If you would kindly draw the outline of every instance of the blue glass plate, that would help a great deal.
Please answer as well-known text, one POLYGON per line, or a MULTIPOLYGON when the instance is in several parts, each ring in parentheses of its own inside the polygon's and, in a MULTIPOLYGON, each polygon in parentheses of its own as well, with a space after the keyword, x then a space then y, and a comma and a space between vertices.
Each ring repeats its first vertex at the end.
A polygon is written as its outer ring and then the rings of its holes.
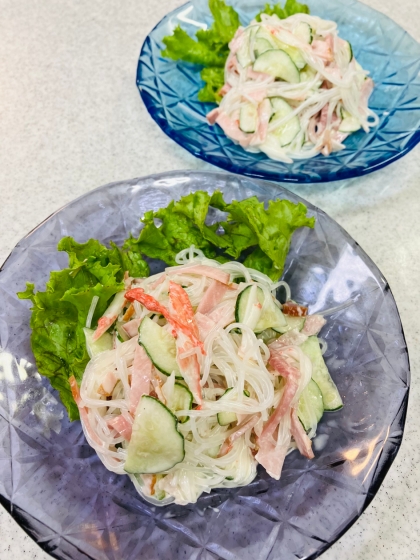
POLYGON ((309 461, 296 452, 287 456, 280 481, 272 480, 261 468, 256 479, 247 487, 213 491, 200 497, 196 505, 155 507, 141 499, 128 477, 108 472, 83 436, 80 422, 70 423, 48 380, 38 375, 29 343, 30 302, 18 300, 16 294, 30 279, 42 290, 51 271, 66 267, 68 256, 55 250, 60 237, 71 234, 79 243, 91 238, 120 243, 131 233, 138 234, 140 216, 148 210, 166 206, 171 200, 199 189, 223 189, 227 201, 256 195, 262 202, 278 197, 298 202, 303 199, 272 183, 219 173, 184 172, 180 171, 105 186, 76 200, 54 214, 18 244, 0 271, 0 501, 34 540, 45 550, 60 560, 280 560, 315 559, 359 517, 375 495, 401 444, 406 414, 410 376, 407 350, 397 308, 389 287, 377 267, 350 236, 327 215, 308 203, 308 212, 317 218, 315 229, 304 228, 295 233, 283 276, 290 283, 295 300, 309 305, 311 313, 340 305, 320 334, 329 345, 324 357, 343 397, 344 408, 336 413, 326 413, 320 422, 314 442, 315 460, 309 461))
MULTIPOLYGON (((364 175, 387 165, 409 152, 420 140, 420 44, 389 18, 365 5, 354 0, 305 0, 314 15, 337 22, 341 36, 351 42, 356 57, 363 67, 369 70, 376 85, 369 105, 380 117, 380 125, 367 134, 361 131, 351 135, 345 142, 346 149, 327 157, 320 155, 313 159, 295 161, 292 165, 271 160, 263 154, 248 153, 228 139, 218 126, 210 127, 205 118, 206 113, 215 105, 199 103, 197 93, 203 84, 197 66, 165 59, 160 54, 163 47, 162 38, 173 33, 175 26, 180 25, 192 35, 205 24, 211 25, 212 18, 208 8, 208 0, 194 0, 168 14, 152 31, 143 44, 137 70, 137 85, 149 113, 166 134, 197 157, 226 170, 250 176, 288 182, 325 182, 364 175)), ((238 11, 242 24, 247 24, 264 5, 266 0, 227 0, 238 11)))

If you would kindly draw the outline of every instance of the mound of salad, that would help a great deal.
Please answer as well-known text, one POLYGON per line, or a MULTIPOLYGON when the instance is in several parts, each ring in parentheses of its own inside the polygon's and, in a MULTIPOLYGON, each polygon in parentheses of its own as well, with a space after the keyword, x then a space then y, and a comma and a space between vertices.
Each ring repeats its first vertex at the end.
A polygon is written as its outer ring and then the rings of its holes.
POLYGON ((216 102, 219 106, 207 113, 207 120, 212 125, 218 124, 227 136, 246 150, 252 152, 264 152, 269 158, 288 163, 296 159, 312 158, 320 153, 326 156, 345 148, 343 143, 350 134, 362 129, 366 132, 378 124, 378 117, 367 105, 374 85, 372 80, 356 60, 350 43, 339 37, 336 23, 309 15, 308 6, 289 0, 284 7, 267 5, 247 27, 241 27, 238 14, 221 0, 210 0, 209 5, 215 21, 211 29, 198 31, 196 41, 178 26, 173 35, 163 39, 167 48, 161 52, 167 57, 203 65, 201 76, 207 85, 198 94, 200 102, 216 102))
POLYGON ((69 268, 52 273, 45 291, 35 292, 33 283, 17 296, 32 300, 31 341, 39 372, 48 377, 67 408, 71 420, 80 419, 87 440, 108 469, 119 474, 128 474, 141 495, 160 506, 173 502, 183 505, 196 502, 200 495, 215 488, 245 486, 255 479, 258 463, 274 478, 279 480, 286 455, 295 449, 310 460, 314 457, 311 442, 324 411, 340 410, 343 402, 323 360, 324 342, 316 337, 326 321, 322 315, 311 315, 307 307, 292 300, 289 286, 280 279, 294 230, 301 227, 314 227, 314 218, 308 217, 306 206, 285 200, 270 201, 267 208, 256 197, 227 203, 219 190, 211 194, 198 190, 159 210, 145 213, 139 237, 130 236, 121 248, 111 242, 110 249, 93 239, 81 244, 68 237, 61 240, 58 247, 69 254, 69 268), (163 260, 168 266, 161 272, 151 275, 145 257, 163 260), (224 219, 210 225, 207 216, 219 209, 224 219), (282 303, 276 298, 280 290, 283 294, 282 303))

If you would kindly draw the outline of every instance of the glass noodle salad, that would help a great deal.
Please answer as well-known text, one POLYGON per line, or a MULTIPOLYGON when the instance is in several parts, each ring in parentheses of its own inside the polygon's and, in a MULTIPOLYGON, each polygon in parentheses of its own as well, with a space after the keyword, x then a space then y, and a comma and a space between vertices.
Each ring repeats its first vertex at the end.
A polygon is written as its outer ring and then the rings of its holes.
POLYGON ((141 494, 159 506, 173 501, 184 504, 195 502, 201 494, 214 488, 243 486, 253 481, 259 463, 275 480, 279 478, 285 457, 294 448, 310 460, 313 456, 311 442, 324 411, 338 410, 343 403, 325 364, 317 334, 325 323, 323 316, 308 314, 308 308, 293 301, 289 286, 281 279, 294 230, 315 227, 304 203, 278 199, 264 203, 255 197, 226 201, 222 192, 197 190, 168 203, 167 207, 145 211, 138 237, 130 235, 120 247, 111 241, 108 247, 93 238, 81 244, 71 237, 63 237, 57 247, 68 254, 68 268, 52 272, 43 292, 30 283, 17 297, 31 300, 31 344, 39 373, 48 378, 65 406, 70 420, 81 420, 85 436, 106 467, 117 474, 128 474, 141 494), (150 276, 149 258, 166 263, 163 271, 150 276), (276 298, 281 291, 283 304, 276 298))
POLYGON ((297 13, 281 20, 276 14, 263 13, 247 27, 239 27, 229 45, 229 52, 224 71, 224 84, 220 92, 222 98, 218 107, 208 113, 207 118, 210 125, 218 124, 229 138, 250 152, 263 152, 272 159, 290 163, 293 159, 310 158, 320 153, 327 155, 345 148, 343 141, 352 133, 362 129, 366 132, 378 124, 378 117, 368 106, 368 101, 374 85, 372 80, 356 60, 349 42, 339 37, 336 23, 303 13, 297 13))
POLYGON ((174 501, 179 504, 194 503, 202 493, 215 488, 244 486, 255 478, 258 463, 275 479, 279 479, 286 454, 297 448, 308 460, 314 457, 311 442, 324 411, 342 408, 342 401, 325 365, 317 334, 326 321, 321 315, 308 315, 308 308, 292 301, 289 286, 283 281, 274 282, 265 274, 235 261, 222 263, 208 258, 199 250, 192 247, 181 251, 175 258, 178 264, 146 278, 125 277, 125 289, 117 294, 94 330, 85 327, 86 340, 91 359, 85 370, 80 388, 73 377, 70 381, 86 437, 108 469, 119 474, 128 473, 137 489, 150 500, 162 505, 174 501), (278 288, 285 289, 286 301, 283 305, 275 298, 278 288))

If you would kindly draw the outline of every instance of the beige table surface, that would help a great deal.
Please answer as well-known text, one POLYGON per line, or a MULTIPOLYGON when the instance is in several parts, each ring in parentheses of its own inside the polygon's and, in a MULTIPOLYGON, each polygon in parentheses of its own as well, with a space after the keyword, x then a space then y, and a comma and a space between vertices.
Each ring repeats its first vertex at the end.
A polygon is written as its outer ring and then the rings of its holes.
MULTIPOLYGON (((179 5, 182 0, 0 0, 0 263, 21 237, 59 207, 87 191, 106 183, 173 169, 215 169, 191 155, 167 138, 148 115, 135 87, 135 68, 140 47, 148 32, 166 13, 179 5)), ((420 466, 420 394, 418 385, 420 360, 419 314, 420 276, 420 151, 418 147, 401 160, 374 174, 348 182, 322 185, 314 192, 306 187, 295 187, 297 192, 325 210, 353 236, 377 264, 389 282, 400 310, 409 348, 412 370, 412 384, 407 425, 401 450, 375 499, 360 519, 322 558, 326 560, 404 560, 420 558, 420 466)), ((26 535, 6 512, 0 508, 0 559, 47 560, 48 556, 26 535)), ((366 0, 367 4, 389 15, 420 41, 420 0, 366 0)))

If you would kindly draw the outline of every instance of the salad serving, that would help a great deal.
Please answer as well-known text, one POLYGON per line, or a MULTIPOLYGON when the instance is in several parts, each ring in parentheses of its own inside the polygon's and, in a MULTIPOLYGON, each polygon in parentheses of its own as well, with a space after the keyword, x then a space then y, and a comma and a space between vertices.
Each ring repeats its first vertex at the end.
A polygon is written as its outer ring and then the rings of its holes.
POLYGON ((221 193, 197 192, 143 217, 144 226, 137 239, 131 236, 120 249, 114 243, 109 250, 94 239, 82 244, 65 237, 58 246, 69 254, 69 268, 52 273, 45 292, 35 292, 32 283, 18 297, 32 300, 32 346, 40 373, 48 376, 62 398, 71 419, 80 418, 87 441, 95 449, 105 466, 117 474, 128 474, 142 495, 158 504, 189 504, 214 488, 243 486, 253 481, 258 463, 275 479, 279 479, 286 454, 297 448, 306 458, 313 458, 311 442, 323 412, 341 409, 343 402, 324 362, 318 333, 326 321, 321 315, 310 315, 306 306, 293 302, 289 286, 280 279, 293 232, 300 227, 313 227, 315 221, 306 215, 306 206, 283 200, 270 201, 267 209, 255 197, 226 204, 221 193), (168 265, 163 271, 150 276, 144 256, 164 259, 168 265), (209 226, 207 216, 219 211, 222 219, 209 226), (284 293, 283 304, 276 297, 280 289, 284 293))
POLYGON ((339 37, 336 23, 309 15, 308 6, 287 0, 285 7, 268 5, 248 26, 242 27, 235 11, 220 0, 210 0, 209 5, 215 21, 211 29, 197 32, 197 42, 191 38, 179 27, 175 29, 174 35, 164 38, 165 45, 164 56, 204 65, 201 75, 206 84, 199 94, 199 100, 216 102, 220 105, 209 112, 207 118, 211 125, 219 125, 227 136, 246 150, 253 152, 263 152, 270 158, 289 163, 296 159, 312 158, 320 153, 327 155, 345 148, 343 141, 352 133, 362 129, 366 132, 378 124, 378 116, 367 106, 374 82, 356 60, 349 42, 339 37))

